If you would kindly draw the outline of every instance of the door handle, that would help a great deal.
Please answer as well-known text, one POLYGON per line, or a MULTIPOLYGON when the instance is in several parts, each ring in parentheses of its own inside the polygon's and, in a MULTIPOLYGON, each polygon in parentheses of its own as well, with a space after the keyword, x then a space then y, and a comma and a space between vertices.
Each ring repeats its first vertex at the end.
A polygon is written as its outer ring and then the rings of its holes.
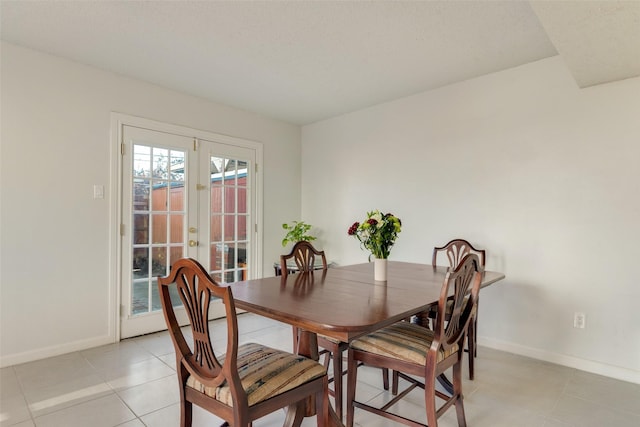
POLYGON ((188 244, 190 248, 191 247, 195 247, 198 246, 199 242, 194 240, 189 240, 188 244))

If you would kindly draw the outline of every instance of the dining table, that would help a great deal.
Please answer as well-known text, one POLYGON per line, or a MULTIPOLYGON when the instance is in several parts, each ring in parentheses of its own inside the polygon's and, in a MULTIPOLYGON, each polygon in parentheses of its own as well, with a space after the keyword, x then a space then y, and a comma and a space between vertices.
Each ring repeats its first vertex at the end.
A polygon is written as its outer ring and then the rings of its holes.
MULTIPOLYGON (((437 303, 449 267, 389 260, 387 270, 387 280, 383 282, 374 280, 373 262, 341 266, 322 270, 242 281, 230 284, 237 308, 298 327, 302 333, 296 351, 300 354, 318 361, 317 333, 348 344, 359 337, 425 311, 437 303)), ((303 418, 315 414, 314 403, 310 400, 304 405, 293 405, 288 410, 284 426, 299 426, 303 418)), ((505 274, 494 271, 482 271, 481 289, 505 278, 505 274)), ((344 426, 331 407, 328 426, 344 426)))

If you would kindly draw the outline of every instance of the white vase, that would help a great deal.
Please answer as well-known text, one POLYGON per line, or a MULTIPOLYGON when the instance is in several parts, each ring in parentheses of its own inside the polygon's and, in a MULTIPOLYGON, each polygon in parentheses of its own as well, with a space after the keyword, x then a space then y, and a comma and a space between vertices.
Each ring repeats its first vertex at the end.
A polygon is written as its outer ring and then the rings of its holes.
POLYGON ((383 259, 375 258, 374 261, 374 281, 387 281, 387 259, 383 259))

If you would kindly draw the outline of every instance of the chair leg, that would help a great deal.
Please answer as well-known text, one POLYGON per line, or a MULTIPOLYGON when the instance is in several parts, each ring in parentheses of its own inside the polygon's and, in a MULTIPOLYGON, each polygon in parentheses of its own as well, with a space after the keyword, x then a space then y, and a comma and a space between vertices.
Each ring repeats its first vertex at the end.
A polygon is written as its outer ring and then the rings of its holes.
POLYGON ((355 360, 353 355, 352 350, 348 350, 347 371, 348 371, 347 380, 347 396, 346 419, 346 427, 353 427, 354 421, 354 404, 356 388, 357 378, 357 372, 358 364, 355 360))
POLYGON ((386 368, 381 368, 383 381, 383 389, 385 390, 389 390, 389 370, 386 368))
POLYGON ((460 353, 460 357, 457 363, 452 367, 453 373, 453 383, 454 389, 453 394, 453 398, 456 399, 454 403, 456 410, 457 417, 458 423, 458 427, 467 427, 465 414, 464 409, 462 387, 462 353, 460 353))
POLYGON ((180 426, 181 427, 192 427, 192 403, 183 399, 181 403, 180 426))
POLYGON ((427 370, 425 378, 425 405, 427 420, 427 425, 430 427, 437 427, 437 418, 436 394, 435 369, 435 365, 427 366, 427 370))
POLYGON ((303 400, 288 406, 286 410, 286 416, 283 425, 294 426, 300 426, 304 417, 304 413, 305 411, 301 409, 301 405, 305 404, 303 400))
POLYGON ((178 362, 177 367, 178 382, 180 386, 180 427, 192 427, 192 409, 193 405, 192 402, 188 401, 186 397, 186 385, 188 374, 188 372, 182 363, 178 362))
POLYGON ((474 380, 475 366, 474 360, 477 356, 477 315, 470 321, 469 325, 466 340, 467 340, 468 356, 469 372, 469 376, 470 380, 474 380))
POLYGON ((396 396, 398 394, 399 380, 399 372, 393 369, 392 374, 392 395, 396 396))
POLYGON ((293 348, 292 352, 296 354, 298 353, 298 349, 299 333, 298 329, 296 326, 292 326, 292 330, 293 348))
POLYGON ((342 354, 338 347, 332 350, 333 372, 333 384, 334 388, 335 408, 336 414, 339 419, 342 419, 342 374, 343 370, 342 361, 342 354))
POLYGON ((473 337, 475 328, 473 326, 473 321, 469 325, 467 337, 466 338, 468 350, 468 356, 469 378, 470 380, 474 380, 474 361, 475 357, 474 353, 474 345, 475 341, 473 337))
POLYGON ((478 322, 477 317, 478 316, 474 317, 473 334, 473 342, 474 340, 473 347, 473 352, 474 358, 477 357, 477 340, 478 326, 478 322))
POLYGON ((316 408, 317 427, 323 427, 327 425, 329 420, 329 416, 328 389, 328 380, 325 375, 323 383, 324 383, 322 392, 316 394, 315 398, 316 408))

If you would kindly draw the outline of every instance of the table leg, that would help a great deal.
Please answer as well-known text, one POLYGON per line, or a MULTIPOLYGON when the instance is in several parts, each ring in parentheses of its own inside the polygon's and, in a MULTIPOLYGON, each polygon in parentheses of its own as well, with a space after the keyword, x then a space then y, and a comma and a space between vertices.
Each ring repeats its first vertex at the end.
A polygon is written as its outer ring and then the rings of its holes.
MULTIPOLYGON (((303 404, 293 405, 289 406, 283 427, 299 427, 304 417, 315 416, 315 403, 313 399, 307 399, 303 404)), ((317 361, 319 359, 317 339, 317 334, 300 329, 300 334, 298 344, 298 353, 317 361)), ((344 427, 343 423, 337 416, 333 407, 329 404, 329 418, 327 423, 327 427, 344 427)), ((325 397, 328 399, 328 395, 325 397)))
POLYGON ((303 329, 299 329, 298 354, 302 355, 318 362, 319 358, 319 354, 317 336, 315 333, 310 332, 303 329))

